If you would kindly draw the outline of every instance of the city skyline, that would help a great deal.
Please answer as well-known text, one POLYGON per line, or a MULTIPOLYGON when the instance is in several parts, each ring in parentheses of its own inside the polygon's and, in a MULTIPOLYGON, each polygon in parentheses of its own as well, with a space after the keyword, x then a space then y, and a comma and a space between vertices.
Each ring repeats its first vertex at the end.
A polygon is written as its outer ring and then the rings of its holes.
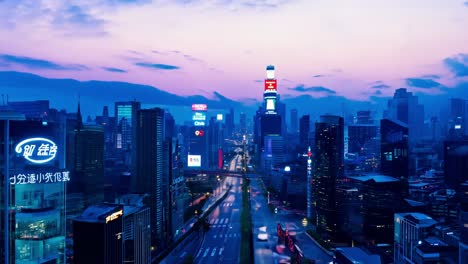
POLYGON ((177 95, 200 95, 215 99, 214 91, 234 100, 260 99, 265 65, 273 64, 277 66, 278 92, 285 98, 307 95, 314 97, 339 96, 362 101, 375 97, 390 97, 398 87, 408 87, 409 91, 425 94, 444 94, 454 87, 466 87, 468 79, 468 35, 463 33, 468 23, 468 1, 414 1, 407 3, 400 1, 360 1, 352 3, 340 3, 336 1, 270 1, 79 1, 63 3, 56 1, 0 1, 0 13, 6 20, 0 27, 0 34, 9 40, 0 45, 0 71, 24 71, 50 78, 69 78, 85 81, 89 80, 120 81, 150 85, 177 95))

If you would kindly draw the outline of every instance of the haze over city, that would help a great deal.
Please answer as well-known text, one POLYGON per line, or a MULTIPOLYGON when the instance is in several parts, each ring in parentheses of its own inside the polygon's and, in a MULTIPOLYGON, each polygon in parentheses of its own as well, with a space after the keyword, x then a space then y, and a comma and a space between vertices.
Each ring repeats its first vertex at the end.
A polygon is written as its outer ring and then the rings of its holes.
POLYGON ((392 1, 370 0, 348 1, 267 0, 259 1, 155 1, 91 0, 87 1, 0 1, 0 13, 2 20, 0 27, 0 70, 29 72, 50 78, 70 78, 80 80, 121 81, 149 85, 180 95, 201 95, 212 98, 215 91, 234 100, 259 99, 264 65, 273 64, 277 66, 279 90, 284 98, 307 94, 317 97, 332 96, 344 96, 351 99, 367 100, 372 96, 391 96, 394 88, 407 87, 412 91, 430 94, 440 94, 468 80, 468 35, 466 31, 468 24, 468 2, 459 0, 443 1, 436 0, 392 1))

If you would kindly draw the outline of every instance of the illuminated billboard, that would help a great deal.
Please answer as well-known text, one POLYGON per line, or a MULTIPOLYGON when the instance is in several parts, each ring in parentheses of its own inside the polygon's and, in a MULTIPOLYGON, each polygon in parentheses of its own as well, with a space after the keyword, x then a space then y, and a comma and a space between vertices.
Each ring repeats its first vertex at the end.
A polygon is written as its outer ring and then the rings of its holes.
POLYGON ((270 110, 274 111, 275 109, 275 99, 267 99, 266 102, 266 110, 270 110))
POLYGON ((192 104, 192 111, 203 111, 203 112, 207 111, 207 105, 205 104, 192 104))
POLYGON ((201 167, 201 155, 188 155, 188 161, 187 166, 190 167, 201 167))
POLYGON ((194 126, 205 126, 205 121, 194 121, 194 126))
POLYGON ((192 118, 193 121, 205 121, 206 119, 206 114, 198 112, 195 112, 192 118))
POLYGON ((201 130, 197 130, 194 132, 196 136, 202 137, 204 135, 204 131, 200 129, 201 130))
POLYGON ((45 138, 36 137, 34 138, 29 138, 22 141, 17 144, 15 148, 15 152, 23 156, 27 160, 32 163, 39 164, 47 163, 55 158, 57 153, 57 146, 54 142, 50 140, 45 138))
POLYGON ((275 79, 271 80, 265 80, 264 83, 265 91, 276 91, 277 89, 277 80, 275 79))
POLYGON ((217 115, 216 117, 217 121, 222 121, 223 119, 223 115, 221 114, 217 114, 217 115))

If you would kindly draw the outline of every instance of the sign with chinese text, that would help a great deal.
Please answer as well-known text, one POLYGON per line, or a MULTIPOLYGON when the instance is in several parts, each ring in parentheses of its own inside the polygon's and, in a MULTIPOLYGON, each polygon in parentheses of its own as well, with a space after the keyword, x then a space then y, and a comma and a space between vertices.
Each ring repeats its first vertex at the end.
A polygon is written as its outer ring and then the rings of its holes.
POLYGON ((70 181, 70 171, 63 171, 61 172, 51 172, 29 173, 20 173, 13 175, 10 179, 10 184, 13 185, 36 184, 55 183, 66 182, 70 181))
POLYGON ((52 160, 56 157, 57 151, 57 146, 54 142, 50 140, 45 138, 41 138, 37 137, 38 138, 30 138, 22 141, 16 145, 15 150, 16 153, 21 155, 30 162, 37 164, 41 164, 46 163, 52 160))

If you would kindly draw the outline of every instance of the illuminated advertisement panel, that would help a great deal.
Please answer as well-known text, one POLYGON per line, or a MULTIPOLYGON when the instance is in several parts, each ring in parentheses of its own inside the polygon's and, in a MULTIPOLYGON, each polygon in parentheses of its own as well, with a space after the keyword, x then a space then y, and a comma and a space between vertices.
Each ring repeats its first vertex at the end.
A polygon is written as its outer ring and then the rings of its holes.
POLYGON ((217 121, 222 121, 223 119, 223 115, 221 114, 217 114, 217 115, 216 117, 217 121))
POLYGON ((187 166, 190 167, 201 167, 201 155, 188 155, 188 159, 187 166))
POLYGON ((206 119, 206 114, 198 112, 195 112, 192 118, 193 121, 205 121, 206 119))
POLYGON ((277 80, 275 79, 271 80, 265 80, 264 83, 265 91, 272 90, 277 90, 277 80))
POLYGON ((205 122, 203 121, 194 121, 194 126, 205 126, 205 122))
POLYGON ((207 105, 205 104, 192 104, 192 111, 199 111, 206 112, 207 110, 207 105))
POLYGON ((266 102, 266 110, 275 110, 275 99, 267 99, 266 102))

